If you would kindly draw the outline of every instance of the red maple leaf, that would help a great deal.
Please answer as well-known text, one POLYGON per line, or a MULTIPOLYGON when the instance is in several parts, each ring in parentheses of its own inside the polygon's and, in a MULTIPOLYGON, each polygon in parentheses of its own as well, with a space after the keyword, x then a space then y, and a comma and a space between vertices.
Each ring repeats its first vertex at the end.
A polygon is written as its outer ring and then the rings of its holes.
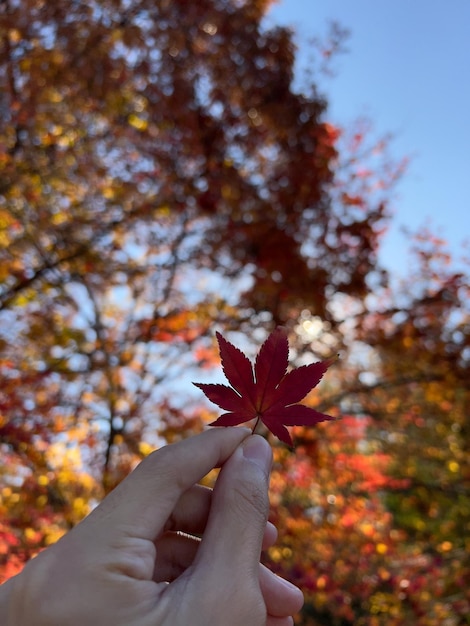
POLYGON ((294 369, 287 373, 289 349, 286 330, 282 327, 277 327, 262 345, 255 362, 254 371, 251 363, 241 351, 225 339, 220 333, 216 333, 224 373, 231 385, 194 383, 209 399, 227 412, 209 425, 216 426, 234 426, 253 419, 261 420, 270 431, 282 441, 291 446, 292 440, 286 426, 314 425, 319 422, 335 418, 299 403, 319 382, 326 371, 335 359, 314 363, 294 369))

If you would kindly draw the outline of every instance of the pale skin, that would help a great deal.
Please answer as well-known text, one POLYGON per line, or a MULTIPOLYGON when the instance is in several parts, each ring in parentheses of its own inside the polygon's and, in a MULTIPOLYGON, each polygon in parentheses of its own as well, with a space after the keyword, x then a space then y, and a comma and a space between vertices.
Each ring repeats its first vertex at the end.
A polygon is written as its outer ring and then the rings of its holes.
POLYGON ((272 461, 271 448, 264 439, 244 428, 216 428, 152 453, 82 522, 53 546, 28 563, 21 573, 0 586, 0 623, 4 626, 204 626, 293 626, 292 616, 303 606, 303 596, 298 588, 278 577, 260 563, 260 551, 276 541, 276 529, 267 522, 269 473, 272 461), (222 466, 213 492, 197 484, 212 468, 222 466))

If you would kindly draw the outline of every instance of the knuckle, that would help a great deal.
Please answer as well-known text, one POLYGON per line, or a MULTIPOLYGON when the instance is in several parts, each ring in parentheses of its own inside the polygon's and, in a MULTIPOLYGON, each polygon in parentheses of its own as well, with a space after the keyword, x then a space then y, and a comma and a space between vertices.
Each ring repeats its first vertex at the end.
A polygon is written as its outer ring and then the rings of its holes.
POLYGON ((268 509, 268 504, 267 489, 265 485, 250 477, 236 483, 233 488, 233 496, 234 506, 239 509, 240 513, 244 515, 248 513, 252 515, 254 510, 257 515, 262 518, 267 517, 268 509))

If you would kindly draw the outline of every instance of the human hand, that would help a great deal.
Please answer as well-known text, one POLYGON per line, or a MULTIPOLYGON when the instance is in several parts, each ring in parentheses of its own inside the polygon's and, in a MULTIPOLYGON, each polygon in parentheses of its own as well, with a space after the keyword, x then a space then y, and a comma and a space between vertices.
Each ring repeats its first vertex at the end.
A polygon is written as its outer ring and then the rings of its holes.
POLYGON ((275 529, 266 524, 268 509, 268 478, 272 459, 270 446, 260 437, 243 428, 213 429, 150 454, 83 522, 25 566, 23 572, 0 587, 0 622, 5 626, 231 626, 290 626, 293 622, 290 616, 301 608, 303 600, 300 590, 275 575, 259 563, 261 549, 275 542, 275 529), (216 466, 222 466, 213 492, 196 483, 216 466), (201 541, 194 535, 203 535, 201 541))

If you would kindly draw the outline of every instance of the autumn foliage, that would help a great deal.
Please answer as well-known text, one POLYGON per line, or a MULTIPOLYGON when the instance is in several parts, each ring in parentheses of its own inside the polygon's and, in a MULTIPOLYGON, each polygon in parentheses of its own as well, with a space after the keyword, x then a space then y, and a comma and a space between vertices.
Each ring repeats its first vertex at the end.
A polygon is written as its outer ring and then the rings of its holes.
POLYGON ((390 189, 404 165, 390 160, 383 140, 374 141, 363 121, 350 129, 340 128, 328 118, 327 102, 311 79, 294 85, 295 44, 290 30, 263 26, 269 0, 157 0, 84 2, 5 0, 0 11, 0 580, 17 572, 24 562, 73 526, 154 447, 194 434, 219 415, 190 383, 216 384, 217 330, 252 358, 277 324, 287 327, 294 368, 341 353, 341 358, 306 401, 312 409, 339 418, 311 428, 294 427, 295 453, 276 443, 272 485, 272 519, 279 525, 281 540, 265 557, 276 570, 304 587, 307 602, 298 624, 356 626, 460 626, 468 623, 470 572, 469 328, 469 265, 449 257, 444 243, 424 231, 413 242, 407 280, 390 279, 378 262, 379 242, 389 220, 390 189))

